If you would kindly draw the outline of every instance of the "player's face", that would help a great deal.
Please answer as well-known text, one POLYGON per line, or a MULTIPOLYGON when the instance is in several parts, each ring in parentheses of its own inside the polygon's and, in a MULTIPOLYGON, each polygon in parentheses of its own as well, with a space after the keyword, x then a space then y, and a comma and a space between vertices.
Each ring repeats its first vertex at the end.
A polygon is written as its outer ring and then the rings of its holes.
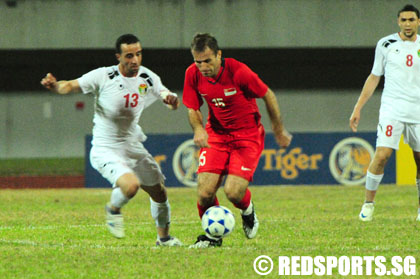
POLYGON ((417 34, 420 21, 415 12, 407 11, 405 12, 401 12, 398 19, 398 24, 401 30, 400 34, 403 38, 404 39, 411 40, 409 39, 415 40, 416 38, 416 34, 417 34))
POLYGON ((120 70, 124 76, 132 77, 137 75, 140 65, 141 67, 142 57, 142 48, 139 42, 132 44, 121 44, 121 54, 117 53, 116 56, 120 63, 120 70))
POLYGON ((194 60, 195 63, 202 75, 208 77, 216 77, 220 69, 221 63, 221 53, 220 49, 216 55, 214 51, 207 47, 203 52, 197 52, 193 50, 192 53, 194 60))

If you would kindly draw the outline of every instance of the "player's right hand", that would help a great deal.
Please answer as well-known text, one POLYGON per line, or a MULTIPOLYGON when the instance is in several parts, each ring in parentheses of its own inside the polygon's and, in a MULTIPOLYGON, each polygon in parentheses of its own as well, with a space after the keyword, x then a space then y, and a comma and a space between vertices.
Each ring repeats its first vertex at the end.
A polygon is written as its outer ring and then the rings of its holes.
POLYGON ((200 128, 202 129, 196 129, 194 132, 194 139, 193 139, 195 144, 200 148, 207 147, 209 147, 208 142, 208 135, 204 128, 200 128))
POLYGON ((274 133, 275 138, 277 143, 280 147, 284 148, 288 147, 291 143, 293 136, 285 129, 284 128, 280 134, 274 133))
POLYGON ((50 90, 55 88, 56 87, 57 79, 50 73, 49 73, 41 80, 41 84, 46 88, 50 90))
POLYGON ((354 110, 349 120, 349 125, 353 132, 357 132, 357 128, 360 120, 360 111, 356 110, 354 110))

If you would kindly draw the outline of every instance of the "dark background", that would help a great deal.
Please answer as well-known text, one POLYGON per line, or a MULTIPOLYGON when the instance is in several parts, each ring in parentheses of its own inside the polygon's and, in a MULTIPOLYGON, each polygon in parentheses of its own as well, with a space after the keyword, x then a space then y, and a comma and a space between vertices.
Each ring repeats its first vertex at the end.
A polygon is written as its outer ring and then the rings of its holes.
MULTIPOLYGON (((371 70, 374 57, 374 48, 256 48, 254 49, 223 49, 223 56, 234 58, 245 63, 263 79, 271 88, 282 89, 355 89, 360 90, 371 70)), ((51 72, 59 79, 74 79, 95 68, 117 64, 113 49, 61 49, 59 50, 0 50, 0 92, 4 93, 20 91, 36 91, 43 90, 39 82, 47 72, 51 72)), ((144 49, 143 54, 143 65, 149 68, 160 76, 163 82, 168 88, 181 90, 183 86, 184 73, 187 67, 193 62, 189 49, 144 49)))

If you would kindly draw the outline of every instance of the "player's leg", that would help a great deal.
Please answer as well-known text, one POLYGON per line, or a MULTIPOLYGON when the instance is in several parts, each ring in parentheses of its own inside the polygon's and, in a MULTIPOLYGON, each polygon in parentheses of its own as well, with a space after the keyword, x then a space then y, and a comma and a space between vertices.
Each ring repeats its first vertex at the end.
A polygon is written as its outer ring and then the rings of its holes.
POLYGON ((197 188, 197 204, 198 212, 200 219, 201 219, 206 210, 211 207, 219 204, 216 194, 219 187, 220 187, 223 178, 219 173, 214 173, 202 172, 204 173, 199 173, 197 179, 198 183, 197 188))
POLYGON ((141 145, 135 151, 136 153, 134 157, 137 161, 136 166, 134 169, 140 180, 141 187, 150 197, 150 208, 152 217, 155 221, 157 232, 157 245, 168 246, 179 246, 183 244, 176 238, 170 235, 171 209, 166 190, 163 183, 165 178, 160 167, 151 154, 141 145))
POLYGON ((208 142, 211 147, 201 148, 199 158, 199 164, 197 172, 197 195, 198 197, 197 206, 200 219, 206 210, 210 207, 215 205, 219 205, 216 195, 217 191, 221 184, 223 176, 226 172, 227 165, 229 161, 229 148, 227 144, 229 137, 226 135, 222 135, 215 133, 211 131, 207 131, 209 136, 208 142))
POLYGON ((155 220, 157 231, 157 235, 158 235, 156 244, 163 246, 181 246, 182 242, 178 238, 171 236, 169 230, 170 230, 171 212, 170 204, 167 195, 166 189, 162 183, 157 184, 152 186, 148 186, 142 185, 141 187, 145 192, 149 194, 150 198, 150 205, 152 218, 155 220))
POLYGON ((251 193, 248 186, 258 165, 259 158, 264 147, 264 139, 265 133, 263 127, 261 126, 256 130, 247 132, 246 134, 234 134, 235 141, 231 151, 228 170, 229 175, 228 176, 224 188, 225 193, 228 199, 233 203, 235 207, 239 208, 241 212, 243 228, 245 234, 247 238, 255 238, 259 227, 259 224, 257 216, 255 212, 254 204, 251 200, 251 193))
POLYGON ((385 166, 391 155, 392 155, 393 149, 385 147, 378 147, 375 152, 374 157, 369 166, 366 177, 365 188, 365 201, 359 214, 359 219, 363 221, 371 221, 373 217, 374 207, 374 201, 376 194, 378 188, 383 177, 384 173, 385 166))
POLYGON ((111 194, 110 202, 106 206, 106 221, 108 228, 112 235, 118 238, 121 238, 125 236, 123 217, 121 210, 122 207, 129 202, 129 200, 135 196, 139 188, 140 184, 139 180, 134 173, 129 172, 121 175, 117 180, 111 194))
POLYGON ((359 214, 359 219, 362 221, 371 221, 373 217, 375 196, 384 174, 385 167, 394 149, 398 151, 399 141, 404 130, 404 123, 395 120, 385 119, 380 119, 378 126, 376 148, 374 156, 368 168, 366 178, 365 189, 365 201, 359 214))
POLYGON ((419 202, 417 218, 415 219, 420 222, 420 124, 406 124, 407 127, 404 134, 404 141, 409 144, 413 151, 413 155, 416 165, 417 169, 416 174, 416 184, 418 191, 419 202))
MULTIPOLYGON (((211 207, 219 204, 216 194, 218 189, 220 186, 223 177, 217 173, 202 172, 198 174, 197 196, 198 198, 197 204, 198 212, 200 219, 201 219, 206 210, 211 207)), ((207 234, 203 234, 198 236, 196 242, 188 248, 200 248, 217 247, 222 245, 222 238, 217 239, 207 234)))
MULTIPOLYGON (((209 143, 212 148, 202 148, 200 151, 200 158, 197 181, 198 182, 197 189, 197 195, 198 199, 197 204, 198 212, 200 219, 201 219, 206 210, 212 206, 219 205, 216 194, 218 189, 220 186, 223 178, 223 174, 229 158, 228 150, 226 145, 226 141, 223 136, 211 135, 209 143)), ((222 238, 215 238, 207 234, 198 235, 196 242, 189 248, 202 248, 222 246, 222 238)))
POLYGON ((93 146, 90 153, 90 160, 93 168, 94 168, 106 179, 113 185, 110 201, 106 206, 106 223, 108 228, 112 235, 118 238, 121 238, 125 236, 124 230, 123 217, 121 213, 121 209, 136 193, 139 187, 139 181, 131 168, 125 163, 127 159, 123 154, 122 150, 110 148, 99 147, 93 146))
POLYGON ((240 209, 242 219, 243 227, 244 232, 247 238, 255 238, 258 231, 259 226, 259 222, 256 214, 254 206, 251 200, 251 193, 248 187, 249 181, 245 178, 234 175, 228 175, 224 188, 225 193, 227 197, 234 205, 236 207, 240 209))
POLYGON ((135 196, 140 186, 140 182, 137 176, 131 172, 122 174, 116 181, 116 186, 113 190, 111 196, 110 209, 115 212, 120 213, 121 208, 131 199, 135 196))
POLYGON ((368 168, 366 183, 366 191, 365 200, 369 202, 374 202, 375 195, 381 181, 383 177, 384 173, 385 166, 393 152, 393 148, 383 147, 378 147, 375 152, 374 157, 370 164, 368 168))

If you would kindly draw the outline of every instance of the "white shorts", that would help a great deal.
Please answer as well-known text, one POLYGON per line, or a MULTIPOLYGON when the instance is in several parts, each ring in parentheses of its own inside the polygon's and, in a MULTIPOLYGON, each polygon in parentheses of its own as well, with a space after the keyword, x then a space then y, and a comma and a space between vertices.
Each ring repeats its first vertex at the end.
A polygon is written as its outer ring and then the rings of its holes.
POLYGON ((420 152, 420 124, 414 123, 408 123, 390 119, 380 119, 377 129, 377 136, 376 147, 388 147, 397 150, 399 149, 399 143, 402 133, 404 136, 404 142, 408 144, 414 150, 412 151, 420 152))
POLYGON ((139 179, 142 186, 153 186, 162 182, 165 178, 160 167, 152 156, 145 148, 142 143, 138 142, 138 143, 127 144, 122 148, 99 147, 93 146, 90 152, 90 159, 92 167, 96 170, 116 188, 116 182, 121 175, 128 173, 134 173, 139 179))

